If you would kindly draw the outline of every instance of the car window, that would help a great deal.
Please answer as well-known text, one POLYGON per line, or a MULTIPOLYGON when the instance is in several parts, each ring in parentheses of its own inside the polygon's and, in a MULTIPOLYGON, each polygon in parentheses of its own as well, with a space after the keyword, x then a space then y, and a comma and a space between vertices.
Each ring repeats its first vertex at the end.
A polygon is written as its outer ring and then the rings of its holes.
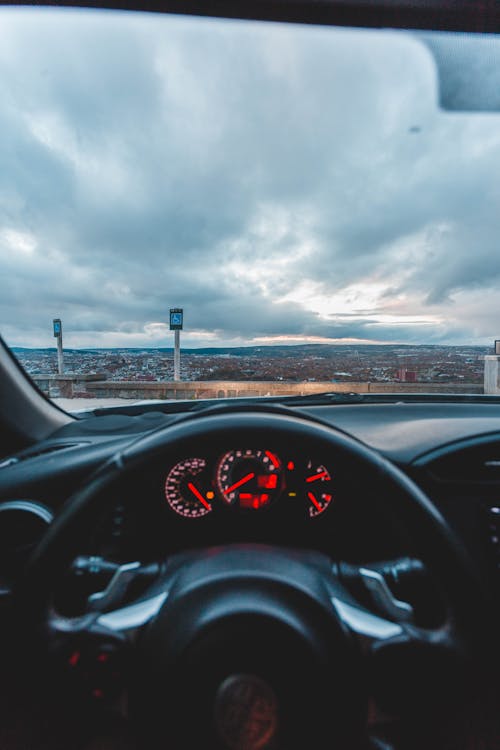
MULTIPOLYGON (((498 112, 443 110, 436 65, 428 38, 406 32, 343 29, 123 13, 2 8, 0 32, 0 274, 1 334, 42 391, 69 409, 152 399, 257 396, 335 391, 484 393, 485 355, 493 355, 498 329, 500 256, 498 252, 500 139, 498 112)), ((464 78, 462 91, 478 85, 464 78)), ((481 81, 481 65, 475 64, 476 81, 481 81)))

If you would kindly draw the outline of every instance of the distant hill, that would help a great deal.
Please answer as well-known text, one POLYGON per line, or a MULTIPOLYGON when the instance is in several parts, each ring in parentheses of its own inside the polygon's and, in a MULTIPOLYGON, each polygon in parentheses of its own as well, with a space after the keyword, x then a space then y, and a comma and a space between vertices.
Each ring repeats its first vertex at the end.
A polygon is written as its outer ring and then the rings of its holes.
MULTIPOLYGON (((417 354, 427 351, 472 351, 486 354, 490 347, 465 345, 459 346, 398 344, 344 345, 330 344, 304 344, 300 345, 276 345, 232 347, 182 348, 182 354, 205 356, 218 356, 273 357, 277 358, 313 356, 326 357, 333 357, 338 355, 357 352, 361 355, 402 352, 409 354, 413 351, 417 354)), ((136 347, 132 348, 120 347, 99 348, 77 349, 65 348, 65 353, 81 354, 86 353, 103 354, 107 353, 168 354, 173 354, 173 347, 136 347)), ((12 351, 19 354, 40 353, 53 353, 57 351, 55 347, 42 348, 12 347, 12 351)))

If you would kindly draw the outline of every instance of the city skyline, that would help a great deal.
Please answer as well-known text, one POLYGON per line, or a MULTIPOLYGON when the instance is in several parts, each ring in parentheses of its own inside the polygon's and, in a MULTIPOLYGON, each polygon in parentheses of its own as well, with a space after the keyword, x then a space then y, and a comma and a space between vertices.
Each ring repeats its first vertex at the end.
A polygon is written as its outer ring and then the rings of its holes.
MULTIPOLYGON (((437 383, 457 382, 479 384, 483 381, 485 347, 403 346, 398 345, 342 346, 320 345, 282 346, 188 349, 182 353, 180 373, 183 381, 211 381, 216 380, 305 382, 309 381, 352 382, 361 381, 384 382, 405 381, 437 383)), ((88 375, 99 374, 108 381, 160 382, 173 379, 174 369, 173 349, 117 348, 99 349, 95 348, 86 350, 69 349, 65 355, 65 374, 88 375)), ((34 376, 55 375, 57 371, 56 349, 15 349, 16 355, 29 374, 34 376)))

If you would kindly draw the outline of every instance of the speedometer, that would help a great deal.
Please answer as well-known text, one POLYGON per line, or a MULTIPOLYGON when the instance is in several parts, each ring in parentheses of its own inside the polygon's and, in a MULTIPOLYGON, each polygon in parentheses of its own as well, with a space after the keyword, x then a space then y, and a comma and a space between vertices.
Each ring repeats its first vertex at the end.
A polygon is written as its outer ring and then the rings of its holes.
POLYGON ((165 497, 171 508, 178 514, 187 518, 196 518, 204 516, 212 510, 212 501, 215 493, 211 490, 206 474, 206 459, 193 457, 182 460, 173 466, 166 479, 165 486, 165 497))
POLYGON ((233 450, 223 455, 218 464, 216 476, 217 488, 224 502, 229 505, 237 505, 241 508, 256 510, 268 505, 280 494, 282 487, 282 468, 280 459, 272 452, 268 450, 261 450, 247 449, 245 450, 233 450))

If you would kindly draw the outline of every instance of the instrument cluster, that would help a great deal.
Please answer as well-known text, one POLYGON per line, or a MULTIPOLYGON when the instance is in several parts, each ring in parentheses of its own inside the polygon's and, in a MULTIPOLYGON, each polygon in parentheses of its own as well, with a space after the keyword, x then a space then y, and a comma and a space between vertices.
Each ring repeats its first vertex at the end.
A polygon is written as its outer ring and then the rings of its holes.
POLYGON ((248 448, 231 450, 213 459, 197 456, 184 457, 169 469, 164 486, 165 498, 172 511, 185 518, 200 519, 216 510, 225 509, 252 514, 265 512, 268 508, 286 499, 300 504, 306 517, 313 519, 323 514, 334 501, 334 478, 331 468, 312 458, 282 457, 269 450, 248 448))

